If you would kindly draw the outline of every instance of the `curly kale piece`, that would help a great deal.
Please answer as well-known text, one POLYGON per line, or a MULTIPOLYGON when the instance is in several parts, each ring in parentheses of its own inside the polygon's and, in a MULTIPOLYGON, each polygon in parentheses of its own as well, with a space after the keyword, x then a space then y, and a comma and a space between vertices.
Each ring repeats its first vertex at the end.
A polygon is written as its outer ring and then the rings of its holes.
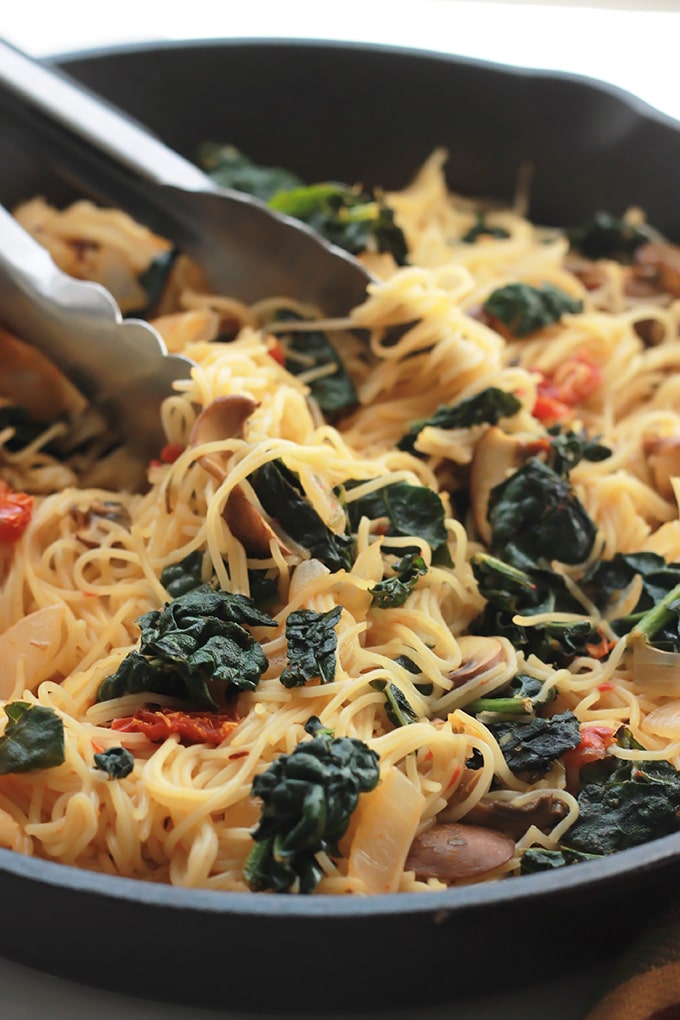
POLYGON ((407 261, 407 245, 401 228, 396 224, 393 211, 379 189, 369 192, 360 187, 351 187, 343 183, 323 182, 281 191, 271 197, 268 204, 276 211, 299 219, 333 243, 353 254, 369 251, 391 254, 398 265, 405 265, 407 261))
POLYGON ((384 704, 386 715, 394 727, 399 727, 411 724, 417 721, 419 717, 404 694, 398 686, 383 679, 371 680, 369 685, 374 689, 385 692, 385 700, 384 704))
POLYGON ((126 777, 133 771, 135 758, 128 749, 121 747, 111 747, 100 753, 96 753, 94 756, 95 767, 107 773, 110 778, 115 779, 121 779, 126 777))
POLYGON ((388 485, 348 504, 348 511, 351 527, 357 529, 362 516, 374 520, 387 517, 388 525, 385 534, 384 548, 389 548, 389 536, 404 537, 412 536, 422 538, 431 547, 433 563, 440 565, 450 565, 450 557, 447 544, 448 534, 446 527, 444 506, 438 494, 427 487, 398 482, 388 485))
POLYGON ((512 335, 517 338, 523 338, 531 335, 545 327, 559 321, 564 314, 574 314, 583 310, 583 302, 572 297, 560 289, 547 283, 537 287, 522 283, 513 283, 494 290, 483 304, 483 309, 488 315, 504 324, 512 335))
POLYGON ((532 457, 505 481, 492 490, 489 502, 488 518, 492 531, 492 550, 496 556, 522 569, 541 559, 548 561, 556 559, 569 564, 582 563, 588 558, 596 536, 596 527, 566 478, 536 457, 532 457))
POLYGON ((247 193, 266 202, 277 192, 301 186, 303 182, 297 175, 290 171, 279 167, 261 166, 255 163, 234 146, 210 141, 200 146, 198 152, 198 162, 214 180, 220 186, 247 193))
POLYGON ((575 656, 587 654, 587 645, 600 643, 600 636, 589 620, 551 621, 537 625, 523 626, 513 621, 516 615, 528 616, 558 612, 582 614, 584 608, 570 593, 562 576, 554 571, 529 564, 524 570, 484 553, 477 553, 471 559, 471 565, 480 593, 487 601, 485 608, 472 624, 472 631, 480 634, 505 636, 518 649, 560 667, 568 665, 575 656))
POLYGON ((163 569, 159 580, 173 600, 201 586, 202 580, 202 568, 203 554, 202 550, 195 550, 177 563, 171 564, 163 569))
POLYGON ((656 239, 654 231, 643 225, 638 225, 604 211, 599 211, 589 220, 577 226, 567 229, 565 233, 569 241, 571 249, 578 251, 586 257, 592 259, 611 259, 625 264, 630 263, 636 250, 643 245, 656 239))
POLYGON ((359 739, 334 737, 331 731, 323 727, 318 718, 312 717, 304 727, 313 739, 300 743, 290 755, 282 755, 264 772, 254 778, 252 793, 263 800, 262 816, 253 836, 255 844, 246 861, 244 874, 251 890, 312 894, 320 879, 322 872, 315 855, 322 851, 334 858, 341 856, 338 845, 346 831, 361 794, 375 788, 379 779, 379 760, 377 754, 359 739))
POLYGON ((558 850, 550 850, 536 847, 532 847, 524 851, 521 858, 520 871, 522 875, 552 870, 569 865, 601 859, 602 855, 582 852, 565 848, 558 850))
POLYGON ((488 387, 482 391, 453 405, 440 405, 430 418, 413 421, 408 431, 397 443, 398 448, 410 452, 417 456, 422 456, 414 447, 420 432, 427 426, 445 429, 468 428, 485 423, 496 425, 501 418, 516 414, 521 409, 521 402, 513 394, 496 387, 488 387))
POLYGON ((254 690, 268 662, 260 645, 249 633, 246 627, 276 627, 276 622, 245 596, 213 590, 209 585, 204 585, 167 604, 162 610, 146 613, 137 620, 141 633, 140 647, 127 655, 117 670, 103 681, 98 692, 98 701, 110 700, 126 693, 152 692, 172 694, 198 707, 213 710, 219 707, 211 691, 211 684, 222 682, 238 690, 254 690))
POLYGON ((578 819, 565 835, 564 843, 570 850, 603 855, 639 845, 680 829, 680 775, 669 761, 643 760, 628 761, 613 758, 616 764, 612 771, 609 761, 602 767, 585 766, 581 773, 582 786, 577 798, 580 811, 578 819))
POLYGON ((322 684, 331 682, 335 677, 337 640, 336 625, 340 618, 342 610, 339 605, 322 614, 312 610, 300 610, 289 613, 286 623, 286 636, 288 644, 288 662, 281 674, 280 681, 287 688, 303 686, 307 681, 318 678, 322 684))
POLYGON ((521 719, 487 724, 497 741, 509 768, 516 773, 528 772, 541 775, 549 771, 553 763, 567 751, 577 746, 580 741, 580 723, 572 712, 566 711, 548 718, 535 716, 527 720, 521 719))
POLYGON ((402 606, 415 587, 419 578, 427 573, 428 569, 426 563, 419 554, 409 553, 402 557, 394 566, 395 574, 375 584, 371 591, 372 604, 382 609, 388 609, 402 606))
POLYGON ((289 536, 309 551, 312 557, 320 560, 333 572, 351 568, 354 556, 354 542, 350 534, 337 534, 327 527, 320 516, 304 495, 298 476, 281 461, 277 460, 265 463, 247 478, 266 512, 279 523, 289 536))
POLYGON ((550 437, 550 446, 549 465, 560 475, 566 478, 572 469, 583 460, 591 462, 598 462, 611 456, 611 450, 591 437, 584 431, 578 433, 572 430, 563 429, 559 424, 547 430, 550 437))
POLYGON ((54 767, 62 764, 65 759, 64 728, 62 718, 52 709, 45 706, 18 701, 7 703, 4 707, 8 720, 4 733, 0 740, 0 775, 26 772, 54 767))
POLYGON ((504 228, 499 226, 492 226, 487 222, 486 215, 483 211, 476 212, 476 221, 461 238, 462 243, 474 244, 481 237, 490 237, 496 239, 505 239, 510 236, 509 232, 504 228))
POLYGON ((327 418, 333 418, 339 414, 354 407, 358 401, 356 388, 339 354, 325 333, 321 331, 295 330, 293 323, 301 321, 301 317, 292 311, 282 310, 276 315, 275 322, 291 321, 291 331, 284 334, 278 333, 279 338, 285 342, 285 366, 288 371, 295 375, 319 368, 325 368, 331 364, 335 366, 334 372, 312 379, 308 384, 312 395, 327 418))

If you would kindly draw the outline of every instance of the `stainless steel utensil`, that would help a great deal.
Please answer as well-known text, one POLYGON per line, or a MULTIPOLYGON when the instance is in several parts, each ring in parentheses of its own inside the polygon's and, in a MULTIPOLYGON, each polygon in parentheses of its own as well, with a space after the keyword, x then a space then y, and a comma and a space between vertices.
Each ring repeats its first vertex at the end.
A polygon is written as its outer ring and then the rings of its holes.
POLYGON ((111 294, 101 285, 72 278, 58 268, 47 251, 22 228, 8 211, 0 206, 0 319, 19 336, 42 351, 104 415, 116 432, 125 438, 131 451, 145 459, 157 456, 164 441, 159 411, 160 403, 169 393, 174 380, 188 376, 192 363, 186 358, 168 354, 159 333, 146 322, 136 319, 124 319, 111 294))
POLYGON ((72 179, 81 190, 119 206, 174 243, 199 263, 215 289, 249 302, 271 295, 287 295, 317 305, 326 315, 343 315, 363 300, 371 277, 358 261, 293 218, 273 213, 262 201, 220 187, 192 163, 180 156, 120 111, 74 81, 31 58, 0 39, 0 113, 28 144, 40 147, 40 155, 61 175, 72 179))

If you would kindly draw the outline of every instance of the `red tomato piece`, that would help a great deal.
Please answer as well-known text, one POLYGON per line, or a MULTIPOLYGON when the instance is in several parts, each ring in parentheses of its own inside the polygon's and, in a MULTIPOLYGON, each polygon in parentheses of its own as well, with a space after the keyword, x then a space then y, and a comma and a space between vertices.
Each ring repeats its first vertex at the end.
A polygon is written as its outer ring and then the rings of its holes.
POLYGON ((178 734, 184 744, 206 743, 216 747, 237 727, 238 721, 227 715, 205 714, 164 709, 153 710, 141 708, 131 716, 119 718, 112 721, 111 728, 118 731, 143 733, 151 742, 161 742, 174 733, 178 734))
POLYGON ((0 480, 0 543, 14 543, 18 541, 26 529, 31 519, 34 502, 34 497, 28 494, 12 490, 6 482, 0 480))
POLYGON ((609 726, 593 724, 581 726, 580 743, 574 748, 564 753, 562 760, 566 769, 567 787, 571 792, 579 790, 581 768, 590 762, 601 760, 608 756, 608 750, 615 741, 615 734, 616 730, 609 726))
POLYGON ((184 451, 185 447, 180 444, 174 443, 167 443, 161 448, 160 457, 161 462, 167 464, 174 463, 184 451))

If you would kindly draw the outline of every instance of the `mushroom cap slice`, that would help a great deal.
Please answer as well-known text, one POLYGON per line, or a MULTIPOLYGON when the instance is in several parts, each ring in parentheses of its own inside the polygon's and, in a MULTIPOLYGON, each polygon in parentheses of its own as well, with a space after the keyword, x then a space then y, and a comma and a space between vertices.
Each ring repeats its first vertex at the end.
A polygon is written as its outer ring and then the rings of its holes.
MULTIPOLYGON (((240 437, 245 422, 259 406, 257 402, 247 395, 233 394, 216 398, 201 411, 193 425, 189 438, 189 446, 195 446, 240 437)), ((198 459, 202 466, 220 482, 226 477, 227 469, 224 456, 218 453, 202 455, 198 459)))
POLYGON ((515 852, 515 843, 513 839, 498 831, 464 823, 453 822, 436 824, 415 838, 409 851, 404 870, 415 872, 417 878, 423 880, 434 878, 447 883, 474 880, 500 867, 511 859, 515 852))

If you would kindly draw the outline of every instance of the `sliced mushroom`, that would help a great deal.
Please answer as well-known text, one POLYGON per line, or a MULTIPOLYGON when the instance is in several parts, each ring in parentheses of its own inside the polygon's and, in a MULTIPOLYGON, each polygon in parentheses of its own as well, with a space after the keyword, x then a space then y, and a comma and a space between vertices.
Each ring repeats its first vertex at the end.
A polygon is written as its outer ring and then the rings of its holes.
POLYGON ((673 477, 680 477, 680 434, 668 436, 652 436, 643 440, 643 448, 655 487, 661 496, 666 499, 672 500, 674 496, 672 482, 673 477))
POLYGON ((660 291, 680 298, 680 247, 670 244, 658 243, 647 243, 636 249, 635 260, 638 277, 648 280, 660 291))
POLYGON ((119 525, 125 529, 129 529, 131 521, 130 515, 126 507, 118 501, 105 501, 96 498, 85 511, 77 506, 70 507, 70 515, 76 525, 76 537, 85 545, 90 548, 96 548, 101 544, 108 532, 100 526, 103 521, 109 521, 119 525))
POLYGON ((542 831, 548 831, 565 816, 567 809, 565 803, 550 793, 546 792, 531 800, 519 805, 512 801, 499 800, 478 802, 466 815, 466 822, 502 832, 516 840, 520 839, 532 824, 542 831))
POLYGON ((447 675, 453 682, 453 689, 457 689, 472 679, 491 669, 506 659, 506 650, 502 641, 498 637, 488 636, 467 635, 460 638, 458 642, 462 655, 461 664, 447 675))
MULTIPOLYGON (((259 406, 250 396, 234 394, 217 398, 205 407, 194 422, 189 439, 189 445, 196 446, 242 436, 243 424, 259 406)), ((207 454, 198 458, 200 464, 221 483, 226 476, 227 469, 224 457, 220 454, 207 454)))
POLYGON ((475 525, 480 537, 486 545, 491 545, 492 533, 487 517, 490 494, 493 488, 502 482, 527 459, 536 448, 535 443, 529 444, 516 436, 507 434, 497 426, 492 426, 482 436, 476 445, 471 464, 470 477, 470 492, 472 513, 475 525))
MULTIPOLYGON (((225 505, 223 516, 232 533, 243 546, 247 554, 256 558, 265 558, 270 555, 272 538, 276 541, 284 553, 289 553, 289 549, 258 507, 251 503, 241 486, 236 485, 230 494, 225 505)), ((218 398, 203 410, 196 420, 190 434, 190 445, 194 446, 240 436, 245 422, 259 405, 249 396, 235 394, 218 398)), ((221 483, 227 475, 227 466, 224 456, 218 453, 199 456, 199 463, 221 483)))
POLYGON ((515 852, 515 841, 500 832, 478 826, 455 822, 434 825, 413 840, 405 865, 405 870, 414 872, 419 880, 434 878, 447 883, 471 880, 481 877, 508 862, 515 852))
POLYGON ((241 487, 237 486, 231 492, 224 509, 223 516, 232 533, 241 543, 248 554, 256 558, 264 558, 269 557, 271 550, 270 543, 273 538, 283 548, 280 538, 259 510, 248 500, 241 487))

